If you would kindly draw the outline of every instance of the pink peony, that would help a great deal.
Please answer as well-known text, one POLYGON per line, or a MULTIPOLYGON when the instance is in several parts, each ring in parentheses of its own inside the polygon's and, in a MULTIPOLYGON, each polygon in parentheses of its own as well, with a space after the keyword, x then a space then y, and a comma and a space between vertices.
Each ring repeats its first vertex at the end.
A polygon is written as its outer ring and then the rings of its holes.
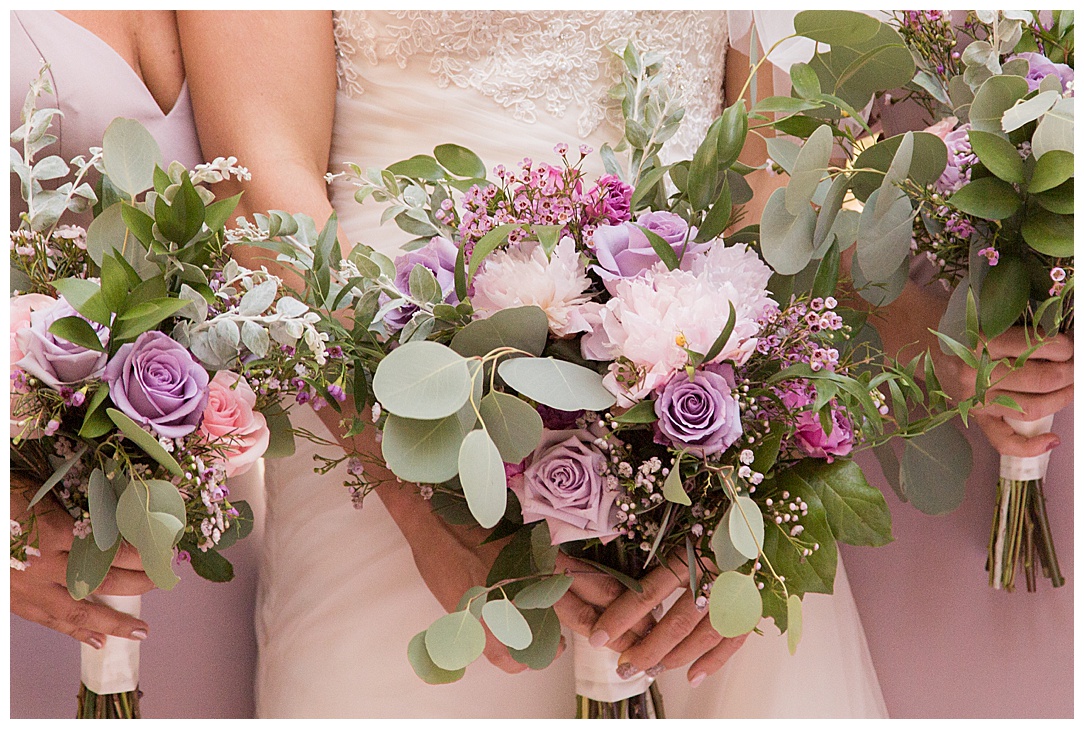
POLYGON ((486 259, 484 269, 474 278, 474 293, 471 300, 479 317, 484 318, 504 309, 526 306, 537 306, 545 311, 551 330, 558 338, 588 330, 588 325, 582 317, 580 309, 591 298, 587 293, 590 283, 573 240, 567 237, 559 241, 549 260, 540 246, 534 242, 526 242, 492 254, 486 259))
POLYGON ((511 478, 510 485, 520 501, 524 522, 529 523, 545 519, 548 523, 553 544, 592 538, 607 538, 617 534, 614 503, 618 495, 617 486, 610 483, 606 476, 607 458, 592 443, 598 437, 586 430, 546 430, 540 443, 529 459, 524 472, 511 478))
POLYGON ((645 276, 617 281, 615 297, 605 304, 587 304, 583 314, 592 328, 580 341, 584 358, 603 361, 625 358, 636 371, 630 382, 626 366, 614 363, 603 382, 625 408, 665 384, 673 373, 684 368, 688 360, 686 348, 703 354, 708 351, 727 323, 730 305, 734 305, 736 317, 733 334, 713 362, 732 361, 742 365, 754 351, 760 326, 757 319, 769 308, 777 306, 769 297, 766 287, 771 271, 752 250, 743 245, 727 247, 717 243, 707 254, 693 258, 690 271, 668 271, 660 263, 645 276))
POLYGON ((230 444, 225 453, 226 461, 226 476, 230 477, 244 473, 261 457, 268 447, 270 434, 264 415, 253 410, 257 397, 246 380, 233 372, 223 370, 217 372, 208 387, 208 398, 200 428, 201 433, 211 439, 224 439, 230 444))

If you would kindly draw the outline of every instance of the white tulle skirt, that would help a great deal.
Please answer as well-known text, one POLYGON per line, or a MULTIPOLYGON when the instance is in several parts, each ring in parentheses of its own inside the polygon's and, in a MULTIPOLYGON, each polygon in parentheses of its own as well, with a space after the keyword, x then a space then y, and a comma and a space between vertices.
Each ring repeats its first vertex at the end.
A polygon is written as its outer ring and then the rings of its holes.
MULTIPOLYGON (((259 658, 257 678, 257 715, 266 718, 573 718, 575 710, 572 666, 568 651, 545 671, 508 675, 481 660, 470 666, 463 681, 445 686, 428 686, 415 676, 406 657, 407 642, 444 612, 416 572, 409 547, 377 497, 369 499, 362 510, 352 510, 341 472, 314 475, 312 455, 318 447, 300 439, 295 457, 267 463, 268 501, 257 615, 259 658)), ((886 717, 885 707, 844 570, 839 569, 834 596, 811 595, 805 600, 803 641, 793 657, 771 623, 762 623, 764 635, 752 635, 724 669, 692 690, 682 669, 659 677, 669 718, 792 717, 886 717)), ((298 413, 296 424, 330 437, 313 412, 298 413)))

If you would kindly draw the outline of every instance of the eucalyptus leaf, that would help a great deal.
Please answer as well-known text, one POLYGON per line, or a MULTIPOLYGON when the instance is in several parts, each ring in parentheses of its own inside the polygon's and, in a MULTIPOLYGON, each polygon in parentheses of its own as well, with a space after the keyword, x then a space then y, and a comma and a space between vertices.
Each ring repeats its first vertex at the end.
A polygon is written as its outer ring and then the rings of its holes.
POLYGON ((112 485, 107 479, 104 472, 100 468, 96 468, 90 475, 88 485, 88 499, 93 538, 99 550, 104 551, 115 545, 119 533, 116 516, 118 497, 112 485))
POLYGON ((405 481, 420 483, 441 483, 454 477, 459 472, 459 454, 461 445, 470 425, 465 428, 460 418, 454 414, 439 420, 413 420, 390 414, 386 421, 381 442, 381 452, 390 470, 405 481))
POLYGON ((460 611, 443 616, 433 623, 425 633, 425 646, 434 664, 438 667, 448 671, 456 671, 464 668, 480 656, 484 650, 486 638, 484 629, 478 619, 469 611, 460 611))
POLYGON ((447 346, 431 341, 413 341, 400 346, 387 355, 380 363, 373 379, 373 392, 385 409, 398 416, 418 420, 439 420, 454 414, 467 402, 471 391, 471 379, 466 360, 447 346))
POLYGON ((1027 81, 1019 76, 1003 76, 995 75, 985 80, 976 92, 969 110, 969 118, 973 129, 1004 135, 1002 127, 1002 119, 1005 112, 1012 108, 1016 102, 1028 93, 1027 81))
POLYGON ((499 641, 510 648, 524 650, 531 644, 533 636, 529 625, 512 601, 506 599, 488 600, 482 608, 483 618, 487 627, 499 641))
POLYGON ((1032 137, 1032 153, 1038 159, 1052 151, 1074 152, 1074 98, 1061 98, 1040 120, 1032 137))
MULTIPOLYGON (((947 161, 947 149, 943 141, 933 134, 925 132, 912 132, 912 138, 914 146, 907 177, 920 186, 924 186, 934 183, 943 174, 947 161)), ((855 160, 853 165, 856 170, 879 170, 887 173, 896 154, 905 136, 901 134, 884 140, 865 149, 855 160)), ((861 171, 853 175, 851 182, 855 197, 861 201, 866 201, 871 194, 880 187, 883 177, 875 172, 861 171)))
POLYGON ((1037 119, 1050 110, 1061 96, 1059 92, 1051 90, 1043 91, 1036 96, 1025 100, 1021 100, 1005 111, 1002 117, 1002 131, 1008 133, 1016 130, 1028 123, 1037 119))
POLYGON ((909 502, 923 513, 937 515, 950 513, 960 506, 965 495, 966 480, 971 467, 971 446, 951 421, 907 440, 901 464, 901 486, 909 502))
POLYGON ((811 207, 807 205, 796 215, 791 215, 786 208, 786 189, 777 189, 768 199, 762 216, 761 229, 761 248, 764 259, 780 275, 793 275, 803 270, 812 258, 813 252, 813 237, 817 216, 811 207))
POLYGON ((102 139, 102 160, 105 172, 112 184, 132 197, 152 187, 155 167, 162 165, 162 157, 160 149, 154 138, 146 128, 134 119, 116 118, 105 129, 102 139))
POLYGON ((721 573, 714 581, 709 600, 709 618, 712 626, 723 638, 731 638, 745 635, 754 629, 760 621, 763 605, 761 596, 752 575, 745 575, 738 572, 730 571, 721 573))
POLYGON ((738 552, 748 559, 757 558, 763 545, 764 535, 764 520, 758 505, 747 496, 738 496, 727 511, 728 531, 733 545, 738 552))
POLYGON ((424 682, 431 685, 439 685, 453 683, 465 676, 465 667, 452 671, 445 670, 436 665, 430 657, 426 645, 426 632, 424 631, 414 636, 408 644, 407 653, 408 659, 416 675, 424 682))
POLYGON ((802 603, 801 598, 796 595, 789 595, 787 601, 787 636, 788 648, 791 655, 795 654, 802 635, 802 627, 803 623, 802 616, 802 603))
POLYGON ((663 488, 663 496, 670 502, 690 506, 691 501, 687 493, 684 489, 683 480, 680 472, 681 456, 680 452, 675 458, 669 473, 664 481, 663 488))
POLYGON ((517 397, 496 391, 492 391, 481 399, 480 409, 482 420, 503 461, 512 464, 520 463, 538 446, 543 432, 543 423, 541 417, 535 409, 517 397))
POLYGON ((855 258, 868 280, 873 283, 886 283, 898 270, 902 262, 909 256, 912 233, 912 223, 913 213, 909 198, 900 190, 893 188, 887 191, 882 189, 871 194, 861 214, 855 258), (879 198, 888 192, 893 193, 895 200, 886 208, 878 204, 879 198), (886 211, 880 215, 876 214, 879 209, 886 211))
POLYGON ((561 638, 561 627, 560 622, 553 608, 524 610, 523 615, 531 629, 533 635, 533 639, 530 646, 523 650, 509 649, 512 658, 534 670, 542 670, 549 666, 556 657, 561 638))
POLYGON ((551 607, 566 593, 573 583, 573 577, 562 574, 552 576, 528 586, 518 593, 513 601, 518 608, 525 609, 538 609, 551 607))
POLYGON ((809 205, 817 186, 826 173, 826 169, 829 163, 833 144, 833 136, 830 126, 821 126, 813 133, 802 147, 796 159, 789 183, 786 188, 785 205, 787 212, 793 216, 799 216, 809 205))
POLYGON ((113 542, 107 549, 99 549, 94 537, 73 538, 66 569, 66 582, 69 594, 76 600, 83 600, 100 587, 107 575, 121 543, 116 537, 113 542))
POLYGON ((541 355, 546 343, 549 329, 547 316, 541 308, 534 306, 528 306, 500 310, 487 318, 475 320, 459 331, 452 340, 450 347, 464 357, 482 357, 499 348, 509 347, 523 351, 535 356, 541 355))
POLYGON ((483 528, 490 528, 496 525, 505 512, 507 496, 507 479, 500 453, 487 432, 483 430, 474 430, 467 434, 461 443, 458 456, 458 466, 460 481, 471 512, 483 528))
POLYGON ((730 534, 730 516, 728 510, 719 521, 712 534, 711 541, 714 562, 719 572, 734 570, 746 564, 750 559, 736 550, 730 534))
POLYGON ((565 361, 548 358, 521 358, 502 361, 497 370, 507 384, 525 396, 554 408, 566 411, 586 410, 599 411, 607 409, 616 403, 616 398, 602 385, 602 376, 590 369, 565 361))

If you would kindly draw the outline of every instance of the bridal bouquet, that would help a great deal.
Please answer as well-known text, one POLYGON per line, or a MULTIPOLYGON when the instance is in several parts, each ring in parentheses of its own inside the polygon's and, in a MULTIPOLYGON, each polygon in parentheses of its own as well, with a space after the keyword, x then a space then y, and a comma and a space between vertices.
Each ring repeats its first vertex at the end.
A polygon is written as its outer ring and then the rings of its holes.
MULTIPOLYGON (((613 94, 624 101, 625 138, 619 148, 600 150, 607 174, 593 179, 582 171, 593 150, 556 145, 557 165, 525 159, 514 168, 496 167, 489 182, 483 162, 468 149, 448 144, 380 170, 352 170, 358 199, 389 203, 384 217, 418 238, 395 260, 360 244, 341 262, 331 249, 305 248, 295 236, 274 237, 274 220, 257 220, 254 233, 305 273, 313 306, 353 311, 346 323, 325 311, 324 327, 355 368, 348 382, 359 410, 371 401, 385 463, 399 479, 419 484, 421 495, 449 521, 493 529, 490 540, 507 540, 485 583, 469 589, 456 610, 414 637, 406 652, 418 676, 430 683, 455 682, 484 649, 486 626, 516 660, 539 670, 555 659, 561 632, 553 607, 574 581, 554 568, 559 548, 640 591, 638 578, 659 564, 680 571, 692 598, 721 636, 743 636, 770 616, 795 651, 801 635, 801 599, 807 592, 832 592, 839 542, 875 546, 891 541, 889 514, 882 494, 867 483, 852 454, 897 436, 914 437, 954 416, 933 406, 913 380, 922 356, 904 366, 884 362, 862 317, 838 300, 840 242, 825 229, 810 282, 765 265, 769 220, 723 239, 737 203, 749 201, 748 168, 737 161, 752 115, 739 102, 714 121, 692 159, 663 165, 658 154, 683 116, 660 77, 661 59, 629 45, 622 51, 628 79, 613 94), (623 170, 615 154, 626 150, 630 161, 623 170), (911 420, 912 406, 926 412, 911 420)), ((617 653, 576 640, 577 689, 583 717, 661 716, 661 702, 649 676, 618 671, 617 653)), ((355 501, 374 486, 361 455, 346 456, 355 501)), ((800 189, 781 191, 800 213, 809 206, 822 175, 807 176, 800 189)), ((830 137, 802 154, 814 170, 827 167, 830 137)), ((347 396, 321 392, 332 408, 347 396)), ((348 433, 371 427, 355 416, 348 433)))
MULTIPOLYGON (((1018 359, 1018 367, 1042 344, 1042 337, 1073 329, 1073 256, 1074 124, 1073 11, 1055 11, 1041 16, 1030 11, 974 11, 958 34, 947 17, 937 13, 897 13, 896 22, 919 64, 915 93, 935 122, 925 133, 939 138, 947 148, 947 165, 932 185, 903 187, 917 205, 913 248, 928 259, 938 278, 954 291, 942 328, 944 343, 980 373, 980 390, 989 386, 974 350, 980 333, 990 340, 1017 324, 1034 331, 1034 345, 1018 359), (964 36, 971 40, 961 52, 956 50, 964 36), (965 334, 963 322, 974 321, 965 334)), ((992 586, 1012 591, 1018 567, 1022 567, 1028 591, 1035 591, 1038 567, 1055 587, 1064 584, 1049 530, 1043 487, 1049 455, 1026 458, 1003 455, 987 568, 992 586)), ((1053 415, 1034 421, 1006 419, 1017 432, 1028 437, 1051 431, 1053 415)))
MULTIPOLYGON (((67 572, 68 590, 74 598, 98 601, 137 615, 140 597, 94 596, 123 541, 137 549, 145 571, 158 587, 170 590, 178 580, 171 565, 174 559, 190 562, 198 575, 215 582, 232 580, 233 568, 221 552, 252 529, 252 512, 246 503, 230 499, 225 479, 248 469, 260 456, 269 455, 289 423, 280 403, 298 372, 315 372, 327 357, 308 306, 286 295, 280 281, 263 271, 248 271, 229 259, 223 226, 238 200, 216 201, 205 185, 246 172, 231 160, 220 159, 189 171, 175 162, 163 171, 155 139, 135 121, 117 118, 106 130, 102 148, 67 163, 56 155, 37 159, 38 152, 57 140, 47 132, 58 110, 34 108, 45 78, 29 94, 22 125, 12 133, 12 172, 17 174, 27 208, 18 229, 11 232, 11 456, 13 481, 32 484, 28 505, 49 504, 72 515, 74 535, 67 572), (87 230, 58 224, 66 211, 82 212, 93 207, 97 214, 87 230), (84 180, 93 168, 103 175, 98 193, 84 180), (50 190, 42 182, 74 178, 50 190)), ((110 636, 100 651, 83 645, 79 717, 138 717, 138 643, 110 636)), ((11 521, 11 565, 18 570, 32 565, 37 543, 32 512, 27 522, 11 521)))

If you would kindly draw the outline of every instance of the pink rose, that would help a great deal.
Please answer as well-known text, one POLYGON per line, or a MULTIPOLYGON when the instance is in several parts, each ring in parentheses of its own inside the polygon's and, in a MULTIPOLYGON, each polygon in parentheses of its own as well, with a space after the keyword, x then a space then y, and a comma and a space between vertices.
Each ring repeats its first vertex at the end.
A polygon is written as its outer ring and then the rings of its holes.
MULTIPOLYGON (((807 409, 797 413, 795 439, 798 449, 807 456, 824 459, 830 464, 838 456, 846 456, 851 452, 854 442, 853 424, 842 409, 835 406, 833 401, 829 406, 831 414, 832 427, 830 432, 826 433, 821 424, 819 416, 807 409)), ((792 412, 812 405, 813 399, 809 392, 796 389, 789 389, 781 394, 782 403, 792 412)))
POLYGON ((23 358, 26 354, 19 346, 16 339, 16 331, 31 326, 31 313, 51 307, 57 303, 56 299, 42 294, 26 294, 14 297, 10 301, 11 312, 10 333, 10 341, 11 357, 10 361, 12 365, 23 358))
POLYGON ((208 385, 208 399, 199 431, 209 438, 226 440, 229 446, 225 453, 227 478, 244 473, 262 456, 268 447, 270 434, 264 415, 254 410, 256 396, 246 380, 233 372, 223 370, 217 372, 208 385))

